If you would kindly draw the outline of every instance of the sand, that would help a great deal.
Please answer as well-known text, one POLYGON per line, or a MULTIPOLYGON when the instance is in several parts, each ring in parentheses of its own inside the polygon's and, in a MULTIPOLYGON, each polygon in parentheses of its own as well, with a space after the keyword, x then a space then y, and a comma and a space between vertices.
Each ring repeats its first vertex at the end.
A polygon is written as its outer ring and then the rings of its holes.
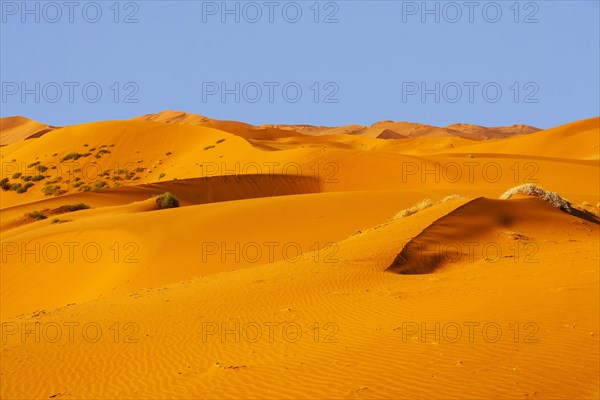
POLYGON ((226 399, 483 398, 596 398, 600 395, 599 292, 600 117, 541 131, 524 125, 488 128, 465 124, 437 127, 405 122, 384 121, 368 126, 251 125, 170 110, 122 121, 96 122, 47 130, 48 126, 18 116, 1 120, 3 178, 24 184, 21 176, 43 176, 24 192, 1 191, 0 220, 2 251, 0 306, 2 329, 0 398, 54 398, 75 399, 222 398, 226 399), (574 210, 569 214, 540 199, 521 195, 505 200, 498 199, 505 190, 530 181, 569 200, 574 210), (153 197, 167 191, 179 198, 181 207, 159 210, 153 197), (434 204, 406 217, 395 217, 397 213, 428 199, 434 204), (68 213, 59 207, 81 203, 90 207, 68 213), (57 186, 45 196, 43 186, 57 186), (37 211, 48 218, 27 215, 37 211))

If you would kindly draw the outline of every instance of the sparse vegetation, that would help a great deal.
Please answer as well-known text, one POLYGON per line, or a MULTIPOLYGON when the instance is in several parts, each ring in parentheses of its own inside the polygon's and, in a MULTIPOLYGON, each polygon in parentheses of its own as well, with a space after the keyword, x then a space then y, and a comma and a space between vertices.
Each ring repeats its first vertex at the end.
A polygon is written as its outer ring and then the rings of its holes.
POLYGON ((80 158, 89 156, 92 153, 87 153, 83 154, 75 152, 70 152, 72 153, 69 153, 60 159, 60 162, 63 162, 69 160, 77 160, 80 158))
POLYGON ((56 209, 55 212, 60 214, 64 213, 77 211, 81 210, 90 209, 90 206, 86 204, 82 203, 75 203, 77 204, 73 204, 61 206, 56 209))
POLYGON ((27 192, 27 191, 30 187, 34 186, 34 184, 30 182, 28 182, 26 183, 18 189, 17 188, 17 193, 23 193, 27 192))
POLYGON ((204 150, 208 150, 216 147, 213 145, 209 145, 211 146, 206 146, 204 149, 204 150))
POLYGON ((64 194, 65 192, 60 186, 56 185, 47 185, 42 188, 42 190, 43 194, 47 196, 53 195, 54 196, 58 196, 64 194))
POLYGON ((12 179, 17 179, 21 176, 21 172, 17 172, 12 175, 12 179))
POLYGON ((93 187, 93 190, 101 190, 107 187, 108 185, 105 181, 101 180, 97 180, 99 181, 96 181, 93 187))
POLYGON ((180 206, 179 200, 175 196, 168 192, 167 192, 160 195, 156 197, 156 203, 159 209, 162 209, 175 208, 180 206))
POLYGON ((0 187, 3 191, 7 191, 11 189, 10 188, 9 179, 7 178, 2 178, 4 179, 0 180, 0 187))
POLYGON ((393 220, 406 217, 414 214, 422 210, 438 204, 457 199, 461 199, 464 197, 457 195, 450 195, 436 202, 429 199, 425 199, 421 201, 414 206, 399 212, 392 218, 393 220))
POLYGON ((48 217, 41 212, 39 211, 34 211, 29 213, 28 212, 25 216, 35 220, 43 220, 47 218, 48 217))
POLYGON ((166 176, 166 174, 164 173, 160 173, 158 178, 159 180, 166 176))
POLYGON ((219 144, 225 141, 227 139, 220 139, 215 142, 218 144, 219 144))
POLYGON ((94 157, 98 159, 102 157, 102 155, 106 154, 110 154, 111 153, 109 149, 103 148, 106 146, 104 145, 100 147, 100 148, 94 156, 94 157))
POLYGON ((554 207, 558 208, 566 212, 572 212, 571 204, 556 193, 548 191, 530 183, 527 183, 510 189, 501 195, 499 199, 508 199, 515 195, 521 194, 540 198, 554 207))

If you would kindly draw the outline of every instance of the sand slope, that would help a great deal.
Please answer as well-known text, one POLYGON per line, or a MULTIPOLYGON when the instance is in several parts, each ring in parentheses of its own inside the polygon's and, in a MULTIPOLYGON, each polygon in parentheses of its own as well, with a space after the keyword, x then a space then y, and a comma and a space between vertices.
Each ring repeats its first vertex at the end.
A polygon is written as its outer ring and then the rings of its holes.
MULTIPOLYGON (((598 117, 539 132, 530 127, 486 128, 463 124, 442 128, 386 120, 369 127, 256 126, 167 110, 126 121, 105 121, 61 128, 27 141, 22 133, 1 149, 3 176, 10 184, 35 182, 26 192, 0 191, 0 319, 2 323, 0 398, 116 399, 180 398, 275 399, 322 398, 333 399, 383 398, 388 399, 509 398, 586 399, 599 397, 600 230, 597 216, 599 212, 598 117), (503 191, 527 181, 556 192, 589 213, 568 214, 540 200, 526 197, 498 200, 503 191), (437 201, 454 193, 465 197, 442 202, 401 219, 393 216, 427 198, 437 201), (180 199, 180 208, 158 210, 153 196, 169 191, 180 199), (82 202, 91 208, 52 216, 53 209, 82 202), (43 187, 56 185, 63 192, 44 196, 43 187), (36 211, 51 215, 39 221, 24 215, 36 211), (26 181, 16 173, 41 179, 26 181), (62 160, 74 152, 78 159, 62 160)), ((21 128, 28 121, 3 119, 3 127, 21 128)))

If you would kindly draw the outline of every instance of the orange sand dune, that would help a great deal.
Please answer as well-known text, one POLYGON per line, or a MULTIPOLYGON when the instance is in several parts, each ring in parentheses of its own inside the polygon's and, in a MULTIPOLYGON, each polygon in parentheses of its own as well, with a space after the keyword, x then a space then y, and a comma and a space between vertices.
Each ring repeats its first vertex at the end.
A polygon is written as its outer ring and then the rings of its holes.
POLYGON ((213 128, 232 133, 247 139, 272 139, 278 137, 302 136, 302 134, 294 131, 282 130, 268 126, 260 127, 256 127, 245 123, 234 121, 225 121, 213 119, 199 115, 176 111, 167 110, 156 114, 149 114, 134 118, 134 120, 144 120, 170 123, 191 124, 213 128))
POLYGON ((103 207, 60 215, 68 223, 52 224, 50 219, 19 226, 1 233, 5 256, 1 273, 2 283, 2 315, 10 315, 36 309, 46 309, 108 295, 114 292, 123 292, 162 285, 195 276, 228 271, 281 259, 284 245, 292 258, 299 252, 308 252, 315 246, 319 248, 330 242, 339 240, 363 228, 382 222, 396 212, 399 203, 407 206, 423 196, 418 193, 387 192, 360 192, 276 197, 199 205, 170 210, 145 212, 148 208, 145 202, 121 206, 103 207), (219 249, 233 249, 237 245, 249 252, 251 261, 231 263, 235 256, 218 253, 209 255, 203 262, 203 252, 213 253, 213 242, 219 249), (81 245, 80 252, 73 263, 55 263, 54 258, 58 251, 67 255, 68 243, 75 237, 81 245), (96 262, 85 262, 84 244, 93 249, 99 248, 103 255, 96 262), (37 246, 53 254, 46 257, 28 256, 25 250, 37 246), (188 249, 192 251, 167 251, 165 249, 188 249), (260 257, 254 259, 257 243, 260 257), (371 213, 359 213, 363 209, 373 209, 371 213), (76 291, 68 290, 74 284, 80 288, 76 291), (170 231, 169 235, 162 234, 166 228, 170 231), (26 293, 39 293, 34 298, 26 293), (165 217, 168 221, 168 227, 164 226, 165 217), (278 243, 272 246, 264 243, 278 243))
POLYGON ((40 137, 46 133, 56 129, 56 127, 52 127, 36 121, 20 116, 15 116, 13 117, 8 117, 0 118, 0 146, 4 146, 12 143, 21 141, 32 138, 40 137))
MULTIPOLYGON (((551 230, 540 229, 535 241, 553 241, 535 256, 536 264, 504 257, 492 263, 476 257, 473 262, 460 261, 461 268, 418 277, 383 272, 402 243, 417 235, 424 227, 462 205, 456 200, 360 233, 338 243, 337 247, 306 254, 294 263, 285 260, 216 276, 202 276, 171 285, 146 289, 4 321, 12 327, 37 322, 42 326, 75 326, 71 343, 65 334, 57 343, 22 341, 18 334, 8 334, 3 349, 3 378, 2 397, 22 396, 80 398, 356 398, 494 398, 592 398, 598 394, 598 271, 598 232, 582 229, 576 243, 567 235, 554 237, 555 229, 572 225, 549 211, 557 225, 551 230), (94 344, 82 332, 83 325, 93 323, 104 333, 94 344)), ((507 207, 524 208, 521 200, 508 200, 507 207)))
POLYGON ((495 245, 479 250, 493 260, 509 253, 514 257, 517 253, 511 254, 510 250, 515 244, 524 243, 523 247, 529 247, 529 256, 533 261, 533 255, 541 249, 535 238, 539 236, 544 236, 551 232, 556 239, 566 239, 585 236, 593 238, 600 233, 597 221, 579 220, 539 199, 522 199, 510 201, 478 198, 460 207, 429 226, 404 246, 388 270, 405 274, 420 274, 432 272, 450 263, 458 263, 464 258, 469 258, 471 249, 468 245, 487 240, 495 245))
MULTIPOLYGON (((57 129, 28 141, 25 134, 11 134, 15 140, 1 147, 0 242, 1 398, 126 399, 175 398, 280 399, 368 399, 529 398, 552 399, 597 398, 600 394, 600 289, 600 230, 596 217, 578 210, 568 214, 538 199, 521 196, 497 200, 509 188, 530 182, 557 193, 577 207, 600 214, 598 117, 539 132, 528 126, 486 128, 460 124, 442 128, 403 122, 384 121, 368 126, 252 125, 168 110, 130 120, 89 123, 57 129), (167 191, 179 198, 180 207, 159 210, 154 197, 167 191), (57 214, 56 209, 79 202, 91 208, 57 214), (421 208, 404 218, 401 210, 421 208)), ((27 121, 2 119, 3 133, 29 125, 27 121)))
POLYGON ((475 139, 494 139, 505 138, 513 136, 528 134, 540 131, 541 129, 521 124, 504 127, 489 127, 491 128, 476 125, 464 124, 453 124, 445 127, 445 128, 459 133, 460 136, 467 137, 471 137, 475 139))
POLYGON ((455 150, 462 152, 507 154, 537 156, 598 160, 600 152, 600 117, 595 117, 527 135, 514 137, 498 141, 478 143, 455 150))

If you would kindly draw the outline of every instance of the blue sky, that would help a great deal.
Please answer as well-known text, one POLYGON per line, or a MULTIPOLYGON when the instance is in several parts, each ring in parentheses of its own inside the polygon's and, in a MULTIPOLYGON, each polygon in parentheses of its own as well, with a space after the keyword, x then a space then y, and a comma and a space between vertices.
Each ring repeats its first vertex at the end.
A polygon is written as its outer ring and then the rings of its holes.
POLYGON ((227 1, 119 1, 73 2, 67 7, 64 1, 1 1, 1 116, 22 115, 56 126, 97 120, 126 119, 138 115, 172 109, 252 123, 304 123, 324 125, 370 124, 383 119, 421 122, 440 126, 460 122, 490 126, 520 123, 547 128, 600 114, 599 49, 599 1, 408 2, 404 1, 227 1))

